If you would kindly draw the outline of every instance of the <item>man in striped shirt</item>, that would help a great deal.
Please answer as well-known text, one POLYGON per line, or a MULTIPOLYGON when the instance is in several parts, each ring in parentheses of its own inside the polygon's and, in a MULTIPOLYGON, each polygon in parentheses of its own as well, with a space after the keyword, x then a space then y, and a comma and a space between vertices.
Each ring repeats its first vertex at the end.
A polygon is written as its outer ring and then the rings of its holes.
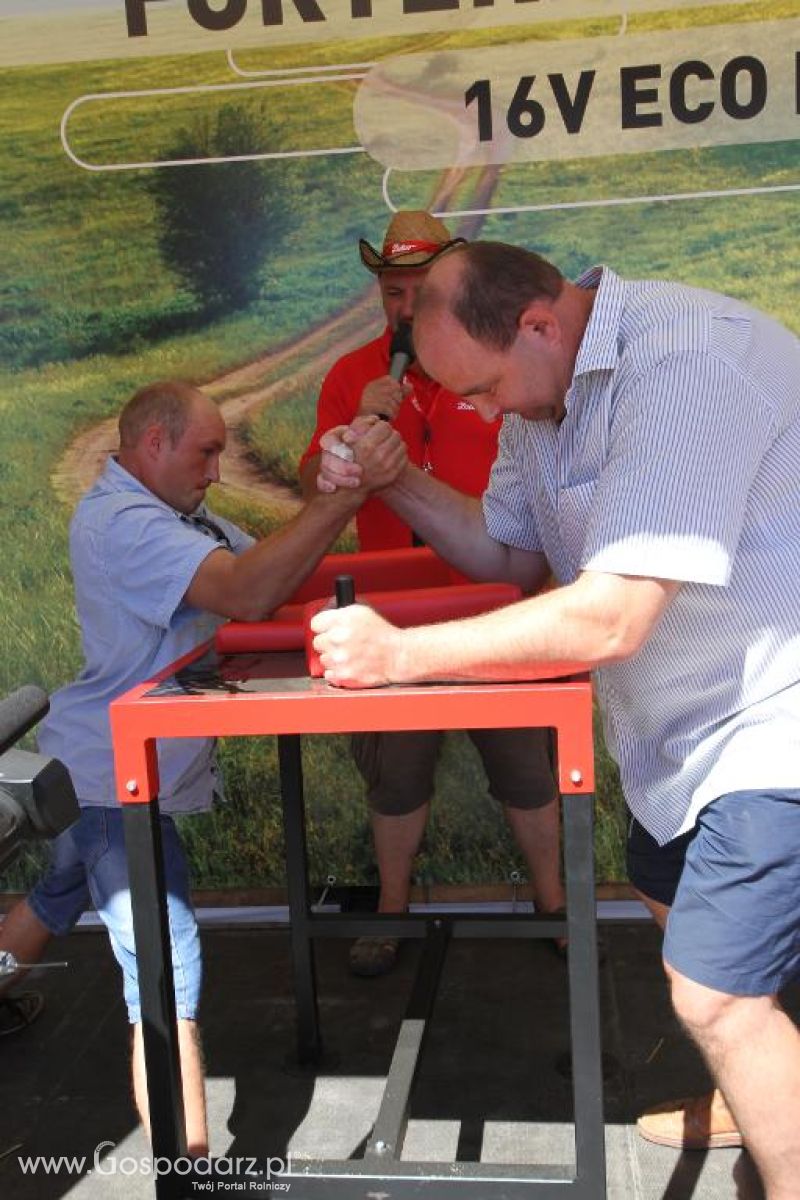
POLYGON ((440 554, 474 577, 514 580, 531 593, 551 569, 562 587, 502 611, 429 629, 398 630, 359 606, 315 617, 316 641, 329 681, 351 687, 447 677, 502 679, 545 677, 552 662, 584 662, 594 666, 609 747, 618 761, 632 822, 631 877, 666 930, 663 954, 677 1014, 703 1051, 721 1091, 641 1119, 640 1130, 654 1140, 685 1146, 747 1145, 759 1166, 770 1200, 789 1200, 800 1176, 800 1035, 776 999, 781 987, 800 973, 800 793, 797 774, 800 743, 800 343, 775 321, 726 297, 665 282, 624 282, 609 269, 593 270, 573 285, 537 255, 503 244, 475 243, 449 252, 431 270, 415 316, 415 345, 426 372, 469 401, 488 419, 504 414, 499 456, 482 502, 459 496, 406 465, 391 430, 370 424, 330 433, 354 445, 357 465, 324 454, 320 488, 355 486, 361 462, 386 499, 440 554))

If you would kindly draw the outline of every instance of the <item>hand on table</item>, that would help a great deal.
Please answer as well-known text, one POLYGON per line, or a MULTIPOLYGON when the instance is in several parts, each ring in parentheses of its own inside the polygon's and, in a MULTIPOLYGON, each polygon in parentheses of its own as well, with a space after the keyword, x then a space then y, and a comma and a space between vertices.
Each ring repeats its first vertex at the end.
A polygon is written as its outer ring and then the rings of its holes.
POLYGON ((398 661, 403 631, 385 620, 369 607, 357 604, 339 609, 323 609, 312 618, 311 628, 315 635, 313 645, 320 658, 326 680, 338 686, 351 688, 374 687, 400 681, 398 661))

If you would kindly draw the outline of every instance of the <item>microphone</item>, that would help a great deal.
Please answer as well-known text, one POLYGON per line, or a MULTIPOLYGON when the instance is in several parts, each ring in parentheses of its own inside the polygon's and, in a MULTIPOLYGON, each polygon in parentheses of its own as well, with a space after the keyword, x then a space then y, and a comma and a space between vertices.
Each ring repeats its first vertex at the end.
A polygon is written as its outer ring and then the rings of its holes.
POLYGON ((0 755, 6 751, 49 711, 49 702, 47 694, 39 687, 32 685, 25 685, 9 695, 0 704, 0 755))
POLYGON ((399 382, 410 364, 414 361, 415 355, 412 338, 412 328, 410 322, 400 322, 394 332, 390 344, 390 361, 389 374, 392 379, 399 382))

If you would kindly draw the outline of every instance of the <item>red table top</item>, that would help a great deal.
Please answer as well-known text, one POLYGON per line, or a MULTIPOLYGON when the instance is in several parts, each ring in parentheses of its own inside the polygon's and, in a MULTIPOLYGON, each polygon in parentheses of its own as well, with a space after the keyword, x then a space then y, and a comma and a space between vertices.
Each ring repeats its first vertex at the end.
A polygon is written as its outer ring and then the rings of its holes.
POLYGON ((431 683, 356 690, 337 688, 307 675, 304 655, 298 652, 218 657, 205 645, 111 703, 110 715, 119 800, 124 804, 149 802, 157 794, 158 777, 154 738, 238 735, 347 733, 365 731, 523 727, 549 727, 556 730, 559 786, 561 793, 592 793, 594 786, 591 683, 585 675, 565 679, 507 683, 431 683))

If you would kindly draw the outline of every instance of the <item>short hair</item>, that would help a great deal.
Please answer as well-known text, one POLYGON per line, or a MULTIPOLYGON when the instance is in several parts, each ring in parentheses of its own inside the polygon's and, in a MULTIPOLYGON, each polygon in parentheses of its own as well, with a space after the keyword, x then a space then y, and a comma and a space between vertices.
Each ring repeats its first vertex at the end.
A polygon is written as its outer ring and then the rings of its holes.
POLYGON ((556 300, 564 287, 564 277, 554 265, 532 251, 500 242, 477 241, 452 251, 464 265, 453 293, 449 296, 448 306, 452 314, 474 340, 498 350, 508 350, 517 336, 519 318, 529 304, 540 299, 556 300))
POLYGON ((125 448, 132 448, 137 445, 146 429, 155 424, 163 426, 167 433, 171 446, 175 447, 181 439, 188 425, 190 412, 193 404, 201 394, 197 387, 185 381, 171 380, 162 380, 147 385, 138 390, 126 403, 119 416, 120 445, 125 448))

